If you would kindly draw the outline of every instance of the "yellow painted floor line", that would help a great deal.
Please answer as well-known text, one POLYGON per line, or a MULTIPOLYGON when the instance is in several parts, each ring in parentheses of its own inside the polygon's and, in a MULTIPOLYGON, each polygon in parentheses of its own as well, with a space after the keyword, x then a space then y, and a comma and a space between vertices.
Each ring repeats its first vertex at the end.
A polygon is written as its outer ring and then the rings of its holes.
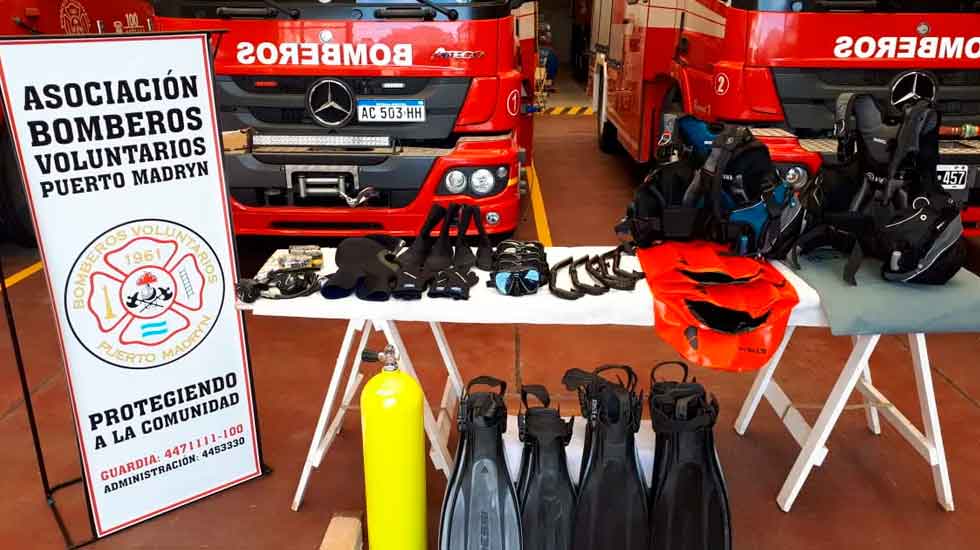
POLYGON ((529 167, 528 174, 529 178, 530 196, 538 239, 541 243, 548 247, 553 245, 542 193, 534 164, 532 163, 529 167))
POLYGON ((9 288, 24 280, 43 269, 43 263, 39 261, 4 279, 5 285, 9 288))
POLYGON ((594 112, 591 106, 583 105, 578 106, 556 106, 543 108, 536 114, 555 116, 573 116, 592 115, 594 112))

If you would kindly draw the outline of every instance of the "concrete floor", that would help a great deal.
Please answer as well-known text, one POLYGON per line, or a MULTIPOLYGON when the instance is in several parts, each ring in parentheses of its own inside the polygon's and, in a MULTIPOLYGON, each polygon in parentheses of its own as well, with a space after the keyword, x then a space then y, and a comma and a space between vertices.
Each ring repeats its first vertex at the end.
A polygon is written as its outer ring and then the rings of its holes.
MULTIPOLYGON (((730 426, 753 377, 696 369, 697 377, 718 396, 723 409, 717 430, 717 446, 729 485, 736 549, 835 549, 842 548, 977 549, 980 538, 980 339, 976 334, 930 336, 936 390, 958 511, 942 512, 935 501, 929 467, 889 426, 878 438, 867 431, 861 411, 846 412, 828 443, 831 452, 823 466, 814 470, 790 514, 779 511, 774 499, 799 449, 769 407, 762 406, 746 438, 735 435, 730 426)), ((316 548, 333 513, 364 509, 358 414, 350 415, 322 470, 314 472, 303 508, 296 514, 288 509, 343 330, 342 322, 248 318, 265 460, 275 472, 98 542, 92 548, 200 548, 217 549, 316 548)), ((577 410, 573 397, 559 386, 560 373, 571 367, 591 368, 600 363, 619 362, 634 365, 644 378, 651 364, 677 356, 648 329, 612 327, 445 326, 464 378, 489 373, 515 383, 547 383, 567 411, 577 410)), ((613 243, 612 227, 632 193, 637 171, 622 157, 602 156, 595 148, 592 117, 541 117, 537 130, 537 167, 552 234, 557 245, 613 243)), ((24 409, 4 322, 0 320, 0 440, 3 450, 0 484, 6 497, 0 501, 0 548, 61 549, 61 539, 41 493, 24 409)), ((34 274, 11 289, 52 482, 78 476, 77 454, 63 375, 43 278, 34 274)), ((822 403, 849 351, 849 342, 820 329, 800 329, 775 377, 800 406, 822 403)), ((918 406, 904 339, 886 337, 872 360, 875 383, 916 422, 918 406)), ((425 325, 406 324, 402 329, 427 393, 435 397, 443 381, 438 354, 425 325)), ((76 538, 87 535, 80 487, 58 493, 60 505, 76 538)), ((287 243, 266 238, 241 242, 243 268, 250 273, 273 248, 287 243)), ((432 547, 445 480, 430 467, 428 493, 432 547)), ((8 273, 30 264, 34 257, 21 251, 2 249, 8 273)), ((518 236, 535 237, 530 208, 518 236)))
POLYGON ((549 93, 546 104, 550 107, 574 107, 587 106, 591 105, 592 100, 591 96, 586 94, 585 85, 575 80, 572 75, 572 68, 567 65, 562 65, 554 82, 554 92, 549 93))

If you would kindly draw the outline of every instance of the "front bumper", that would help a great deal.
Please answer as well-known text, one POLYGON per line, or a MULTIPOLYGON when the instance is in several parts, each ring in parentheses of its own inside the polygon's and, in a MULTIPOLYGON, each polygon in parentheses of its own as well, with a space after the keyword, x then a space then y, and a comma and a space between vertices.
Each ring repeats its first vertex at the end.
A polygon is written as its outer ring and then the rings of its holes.
POLYGON ((379 233, 402 237, 416 236, 432 204, 456 202, 478 205, 483 213, 485 230, 494 234, 514 232, 519 221, 519 194, 520 152, 514 133, 499 136, 462 137, 452 149, 405 147, 386 154, 352 154, 291 148, 268 150, 253 149, 246 152, 225 152, 225 162, 236 235, 257 235, 343 237, 379 233), (360 188, 373 187, 380 193, 377 199, 357 207, 350 207, 340 201, 335 205, 323 205, 294 199, 298 175, 334 174, 340 172, 353 174, 360 188), (455 167, 508 166, 509 176, 492 195, 484 197, 439 194, 438 190, 446 172, 455 167))

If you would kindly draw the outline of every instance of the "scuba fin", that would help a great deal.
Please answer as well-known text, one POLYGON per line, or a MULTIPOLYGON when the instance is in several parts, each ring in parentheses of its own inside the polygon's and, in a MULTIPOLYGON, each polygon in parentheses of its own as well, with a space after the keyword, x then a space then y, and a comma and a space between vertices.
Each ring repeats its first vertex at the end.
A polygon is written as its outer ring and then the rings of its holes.
POLYGON ((507 411, 503 396, 506 389, 506 382, 487 376, 480 376, 470 381, 459 404, 458 427, 460 434, 454 469, 449 481, 443 503, 439 537, 439 550, 522 550, 522 532, 516 492, 506 462, 502 438, 507 422, 507 411), (471 392, 471 387, 483 385, 499 388, 499 392, 471 392))
POLYGON ((519 478, 518 495, 521 507, 525 550, 571 550, 575 516, 575 492, 567 466, 565 448, 571 439, 573 420, 563 421, 557 408, 549 408, 550 398, 545 387, 537 385, 526 385, 521 388, 521 395, 525 410, 518 418, 520 438, 524 444, 519 478), (529 395, 535 396, 543 406, 531 407, 527 404, 529 395))
POLYGON ((714 445, 713 430, 718 414, 718 401, 693 379, 688 383, 688 367, 684 363, 671 361, 658 364, 651 373, 652 386, 649 402, 653 427, 656 433, 654 469, 650 505, 652 550, 731 550, 731 524, 726 484, 714 445), (681 381, 657 381, 656 370, 668 365, 679 365, 685 374, 681 381))
POLYGON ((649 550, 649 531, 648 497, 635 443, 635 433, 639 430, 642 408, 642 395, 636 395, 637 376, 630 367, 622 365, 607 365, 596 369, 591 375, 573 368, 564 375, 563 382, 567 387, 578 391, 583 415, 587 421, 578 493, 573 549, 580 550, 607 548, 621 550, 649 550), (612 370, 624 372, 627 380, 613 381, 599 375, 612 370))

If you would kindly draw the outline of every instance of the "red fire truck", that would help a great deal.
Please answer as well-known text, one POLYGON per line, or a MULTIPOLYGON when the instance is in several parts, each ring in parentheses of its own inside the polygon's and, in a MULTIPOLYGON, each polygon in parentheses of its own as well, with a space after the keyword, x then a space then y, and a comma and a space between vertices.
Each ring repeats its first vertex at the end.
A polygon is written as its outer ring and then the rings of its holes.
POLYGON ((214 37, 216 86, 226 150, 225 161, 237 234, 341 236, 378 232, 407 237, 417 232, 432 203, 467 202, 481 206, 489 233, 512 233, 518 222, 521 172, 531 156, 533 80, 536 65, 535 4, 512 0, 461 0, 453 2, 422 0, 162 0, 155 3, 155 28, 160 31, 213 29, 222 32, 214 37), (229 151, 229 139, 242 130, 248 136, 241 151, 229 151))
MULTIPOLYGON (((980 119, 980 2, 969 0, 641 0, 594 0, 592 34, 595 62, 592 76, 600 148, 609 151, 622 147, 638 162, 655 161, 664 112, 686 112, 710 121, 723 121, 751 125, 768 145, 781 171, 792 178, 813 177, 823 161, 837 153, 833 133, 836 96, 847 91, 871 92, 885 106, 897 104, 909 91, 925 96, 933 94, 943 114, 943 123, 969 136, 980 119)), ((955 190, 972 204, 980 204, 980 141, 960 138, 943 141, 940 174, 947 189, 955 190)), ((980 208, 969 209, 963 216, 968 233, 980 234, 980 208)))
MULTIPOLYGON (((108 2, 97 0, 0 0, 0 36, 121 33, 134 32, 146 32, 152 24, 150 18, 152 11, 148 3, 140 0, 115 0, 108 2)), ((30 214, 10 140, 0 112, 0 216, 6 237, 24 245, 32 245, 34 241, 33 227, 30 214)))

